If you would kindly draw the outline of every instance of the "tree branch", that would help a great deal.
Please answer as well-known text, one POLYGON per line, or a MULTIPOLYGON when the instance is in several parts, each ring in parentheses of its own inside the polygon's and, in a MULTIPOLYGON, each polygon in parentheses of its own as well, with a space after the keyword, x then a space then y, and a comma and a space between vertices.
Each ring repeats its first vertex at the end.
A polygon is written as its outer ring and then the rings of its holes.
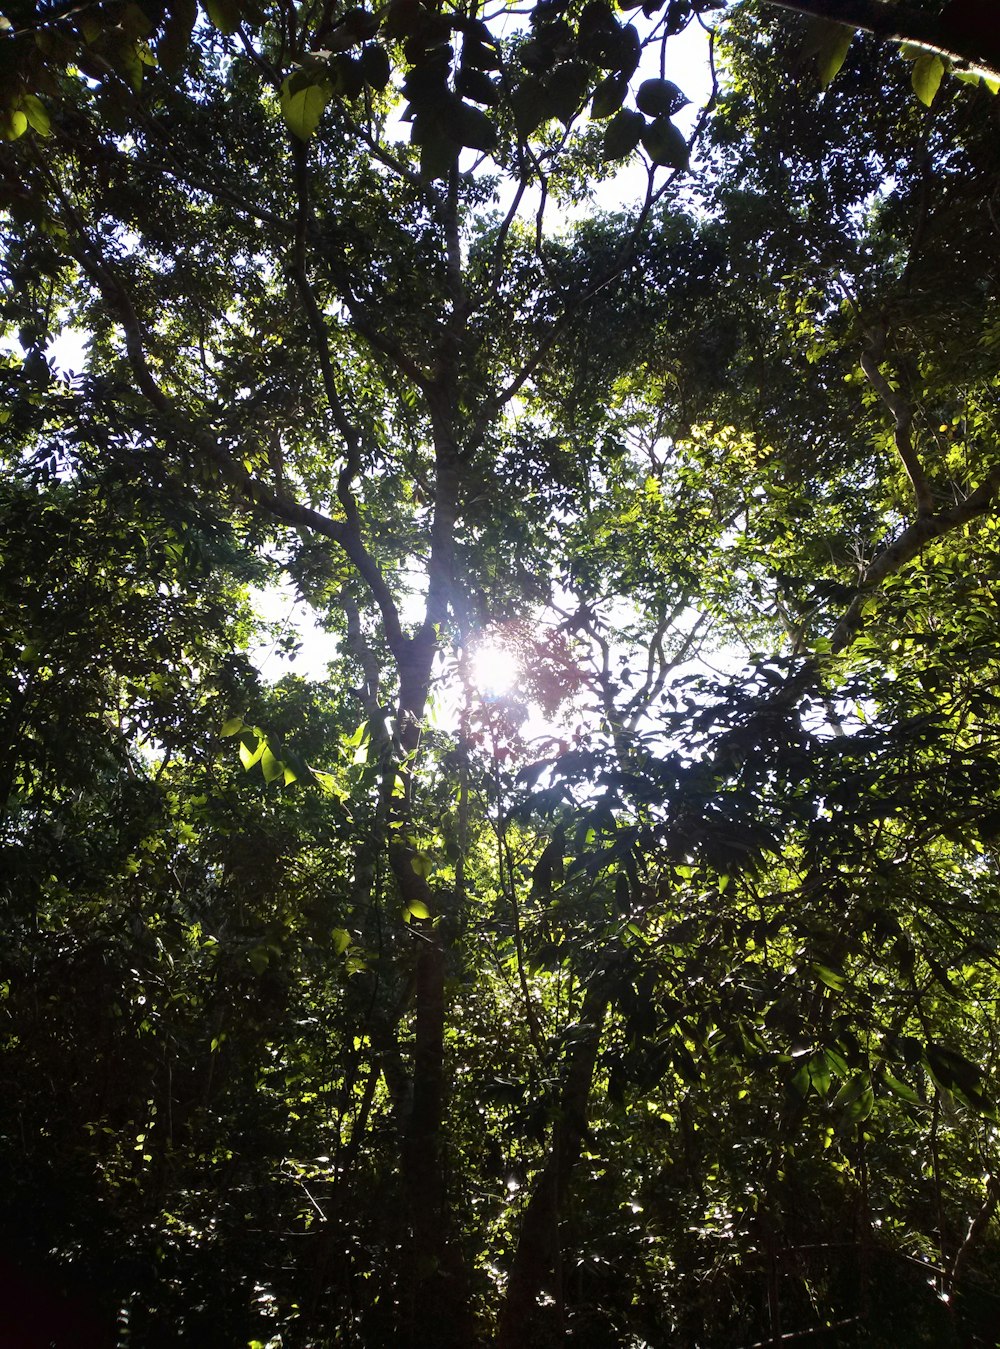
POLYGON ((1000 1177, 992 1175, 987 1182, 986 1195, 984 1202, 975 1218, 970 1222, 965 1239, 956 1253, 950 1269, 946 1276, 949 1289, 953 1289, 960 1276, 965 1263, 975 1246, 982 1238, 1000 1202, 1000 1177))
POLYGON ((151 406, 185 435, 220 471, 224 479, 250 503, 265 510, 273 519, 298 527, 304 527, 339 544, 370 590, 383 619, 387 640, 397 659, 408 650, 409 640, 403 632, 394 600, 378 567, 346 522, 338 521, 289 497, 286 493, 256 478, 208 429, 191 419, 162 388, 149 367, 143 330, 128 293, 110 268, 79 240, 84 237, 75 211, 60 190, 63 205, 70 217, 79 238, 65 240, 64 247, 99 290, 110 310, 116 315, 124 333, 127 356, 138 387, 151 406))
POLYGON ((575 1037, 569 1043, 563 1081, 552 1129, 548 1157, 537 1178, 524 1214, 510 1272, 496 1340, 496 1349, 515 1349, 530 1342, 536 1319, 538 1295, 557 1264, 559 1253, 559 1222, 574 1170, 581 1153, 587 1127, 587 1113, 602 1030, 608 1007, 607 978, 595 978, 588 987, 580 1011, 575 1037))
POLYGON ((941 14, 933 15, 904 4, 887 3, 883 0, 765 0, 769 5, 803 15, 835 22, 864 31, 881 40, 906 42, 925 47, 962 65, 970 65, 1000 77, 1000 29, 993 15, 987 13, 992 7, 984 3, 980 6, 984 16, 975 22, 950 15, 951 5, 947 5, 941 14))
POLYGON ((913 446, 911 433, 914 416, 913 404, 891 386, 880 370, 878 362, 881 349, 884 345, 885 337, 884 333, 870 333, 868 343, 861 352, 860 364, 869 383, 894 418, 894 440, 897 451, 912 486, 919 516, 934 514, 934 497, 913 446))
POLYGON ((892 543, 879 552, 865 571, 858 594, 835 628, 832 639, 833 652, 842 651, 848 646, 862 624, 865 605, 873 590, 918 555, 929 542, 954 530, 987 513, 1000 493, 1000 463, 996 463, 980 485, 966 499, 950 509, 919 517, 892 543))
POLYGON ((297 205, 293 259, 293 275, 312 335, 320 368, 322 384, 331 415, 345 445, 345 465, 338 478, 338 496, 349 526, 361 541, 360 519, 351 485, 362 472, 360 433, 348 416, 339 392, 331 356, 327 324, 308 278, 306 255, 307 234, 310 217, 307 151, 304 143, 295 138, 291 144, 296 177, 297 205))

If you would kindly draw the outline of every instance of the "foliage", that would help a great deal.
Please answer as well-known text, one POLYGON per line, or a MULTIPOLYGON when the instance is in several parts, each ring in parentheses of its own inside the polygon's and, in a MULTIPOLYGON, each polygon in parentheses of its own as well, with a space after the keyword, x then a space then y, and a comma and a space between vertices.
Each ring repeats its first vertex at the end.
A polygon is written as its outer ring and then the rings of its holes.
POLYGON ((383 11, 217 0, 13 14, 3 40, 3 585, 0 1152, 14 1331, 72 1344, 368 1345, 745 1344, 823 1332, 846 1344, 989 1344, 997 1305, 998 672, 996 103, 985 83, 943 79, 949 43, 896 56, 746 3, 720 19, 713 104, 685 123, 671 44, 709 8, 680 2, 627 11, 543 0, 528 14, 395 1, 383 11), (291 585, 338 645, 326 680, 259 676, 252 587, 291 585), (68 330, 86 339, 82 373, 62 374, 50 343, 68 330), (478 664, 501 648, 518 661, 513 689, 490 688, 478 664))

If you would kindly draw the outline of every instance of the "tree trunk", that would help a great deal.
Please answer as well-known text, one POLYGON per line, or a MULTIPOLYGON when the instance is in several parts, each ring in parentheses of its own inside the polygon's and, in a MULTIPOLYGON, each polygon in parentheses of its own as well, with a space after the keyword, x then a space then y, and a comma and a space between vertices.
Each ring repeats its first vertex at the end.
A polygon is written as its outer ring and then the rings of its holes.
POLYGON ((414 849, 405 838, 412 811, 408 758, 417 752, 435 645, 414 651, 412 663, 401 669, 398 726, 405 794, 395 818, 397 840, 390 844, 390 859, 403 905, 421 903, 433 916, 429 919, 411 918, 411 930, 416 946, 413 1013, 414 1037, 411 1103, 401 1144, 401 1167, 407 1206, 408 1244, 401 1253, 399 1346, 406 1349, 467 1349, 473 1343, 467 1279, 450 1212, 444 1174, 444 1143, 445 1087, 444 1054, 446 961, 439 930, 434 924, 440 900, 413 866, 414 849))
POLYGON ((607 1003, 604 981, 599 981, 588 989, 581 1011, 579 1035, 570 1052, 557 1118, 553 1124, 549 1155, 528 1202, 510 1274, 496 1342, 496 1349, 522 1349, 531 1344, 539 1297, 556 1268, 559 1249, 559 1223, 574 1168, 579 1158, 586 1129, 587 1110, 607 1003))

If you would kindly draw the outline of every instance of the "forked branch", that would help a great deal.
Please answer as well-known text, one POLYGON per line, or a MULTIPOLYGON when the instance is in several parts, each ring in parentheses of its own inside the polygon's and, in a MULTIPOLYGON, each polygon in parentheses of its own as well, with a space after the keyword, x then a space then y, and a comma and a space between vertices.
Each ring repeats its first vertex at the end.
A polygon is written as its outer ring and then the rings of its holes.
POLYGON ((861 354, 860 363, 866 379, 894 419, 893 435, 896 449, 913 489, 919 517, 934 514, 934 497, 913 443, 912 432, 915 410, 911 401, 892 387, 880 368, 879 362, 885 334, 872 334, 861 354))

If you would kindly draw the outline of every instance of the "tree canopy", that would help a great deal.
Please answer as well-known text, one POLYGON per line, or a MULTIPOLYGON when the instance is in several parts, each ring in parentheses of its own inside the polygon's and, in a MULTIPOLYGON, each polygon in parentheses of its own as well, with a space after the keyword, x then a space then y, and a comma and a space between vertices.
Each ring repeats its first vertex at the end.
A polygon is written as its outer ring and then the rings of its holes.
POLYGON ((998 49, 982 4, 646 2, 539 0, 529 7, 395 0, 379 9, 277 0, 101 0, 8 7, 0 36, 2 679, 0 683, 0 1158, 5 1233, 0 1262, 13 1344, 295 1346, 752 1345, 799 1337, 888 1346, 992 1344, 997 1314, 1000 671, 997 409, 998 49), (258 596, 277 590, 306 604, 336 652, 323 679, 294 673, 303 637, 258 615, 258 596), (690 107, 679 45, 695 28, 706 34, 710 100, 690 107))

